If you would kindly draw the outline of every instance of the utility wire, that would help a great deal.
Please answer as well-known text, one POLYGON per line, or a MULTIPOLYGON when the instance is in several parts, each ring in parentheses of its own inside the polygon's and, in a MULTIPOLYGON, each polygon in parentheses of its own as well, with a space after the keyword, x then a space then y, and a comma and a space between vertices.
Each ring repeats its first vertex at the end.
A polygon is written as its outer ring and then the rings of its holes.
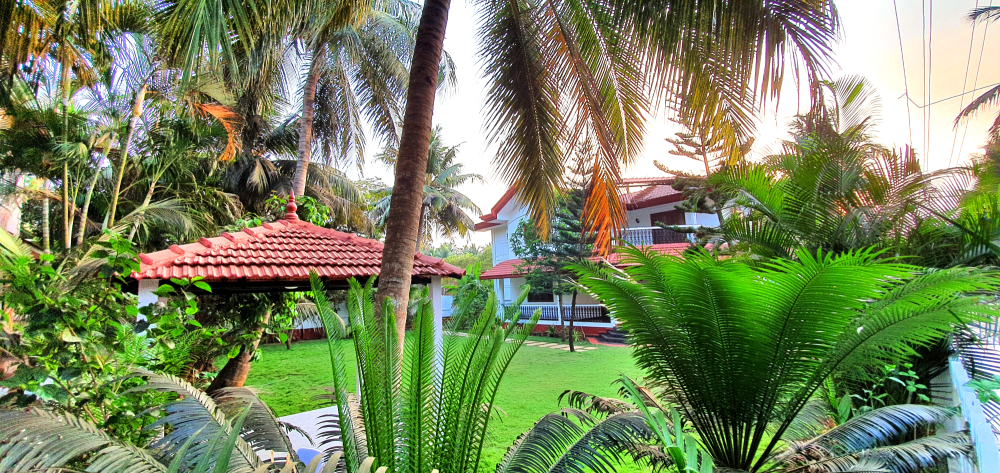
MULTIPOLYGON (((930 101, 927 97, 927 18, 927 0, 922 0, 922 25, 922 39, 921 43, 922 49, 922 102, 926 103, 930 101)), ((927 142, 927 108, 922 108, 922 121, 921 125, 922 133, 922 137, 921 150, 924 156, 925 166, 926 168, 927 142)))
POLYGON ((937 100, 928 104, 921 105, 914 101, 906 94, 901 95, 897 98, 907 98, 908 101, 914 105, 912 106, 919 108, 923 108, 950 100, 982 90, 995 87, 995 86, 1000 85, 1000 82, 989 85, 980 87, 975 89, 966 91, 960 94, 957 94, 937 100))
MULTIPOLYGON (((971 62, 971 58, 974 45, 975 34, 977 23, 973 22, 968 51, 966 68, 963 80, 963 85, 960 104, 958 109, 960 114, 964 107, 964 98, 966 91, 967 83, 971 62)), ((955 126, 952 145, 949 155, 948 167, 951 167, 955 151, 955 147, 958 140, 958 128, 955 126)), ((978 9, 980 1, 976 0, 975 8, 978 9)), ((962 152, 959 149, 959 154, 962 152)))
MULTIPOLYGON (((981 71, 981 65, 990 23, 987 21, 983 31, 983 38, 975 77, 973 86, 975 87, 978 83, 979 75, 981 71)), ((963 135, 959 147, 959 155, 964 146, 964 142, 966 138, 970 120, 967 119, 963 131, 963 135)), ((991 0, 989 6, 993 7, 994 0, 991 0)))
POLYGON ((904 94, 907 98, 907 117, 909 133, 909 142, 911 147, 913 143, 912 126, 912 120, 910 106, 911 99, 909 97, 909 92, 905 60, 903 52, 903 46, 901 38, 901 32, 898 11, 896 3, 896 0, 893 0, 894 10, 896 20, 897 32, 899 42, 901 62, 903 71, 904 85, 904 94))
POLYGON ((927 54, 928 59, 927 68, 927 99, 925 103, 928 103, 926 110, 927 114, 926 121, 926 135, 925 163, 924 170, 929 169, 930 165, 930 153, 931 139, 932 117, 931 109, 932 99, 933 48, 933 0, 928 0, 928 31, 927 54))

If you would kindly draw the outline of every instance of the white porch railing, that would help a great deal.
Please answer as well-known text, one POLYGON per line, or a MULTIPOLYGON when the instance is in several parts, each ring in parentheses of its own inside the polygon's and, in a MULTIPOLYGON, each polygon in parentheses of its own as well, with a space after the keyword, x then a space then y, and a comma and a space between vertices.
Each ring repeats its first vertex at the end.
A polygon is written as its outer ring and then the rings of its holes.
MULTIPOLYGON (((670 243, 684 243, 693 241, 693 234, 677 232, 673 230, 660 227, 636 227, 628 228, 623 234, 622 239, 630 244, 638 246, 646 245, 670 243)), ((697 228, 697 226, 690 225, 679 227, 693 228, 697 228)))
MULTIPOLYGON (((576 314, 573 320, 580 322, 594 322, 598 323, 605 322, 610 323, 610 318, 605 307, 598 304, 576 304, 576 314)), ((531 318, 536 310, 541 310, 541 315, 540 320, 547 321, 559 321, 559 314, 558 307, 553 304, 532 304, 529 303, 520 305, 521 320, 527 320, 531 318)), ((562 314, 564 321, 569 321, 572 316, 572 305, 563 305, 562 314)), ((506 308, 512 306, 512 304, 504 304, 506 308)))
POLYGON ((952 430, 968 430, 973 443, 977 465, 973 465, 964 461, 957 465, 952 465, 951 471, 965 473, 977 473, 1000 472, 1000 452, 997 445, 997 439, 990 424, 987 420, 982 405, 979 401, 973 389, 966 386, 970 379, 968 373, 957 355, 949 359, 949 370, 951 377, 953 403, 961 407, 962 415, 966 424, 965 426, 954 426, 952 430))

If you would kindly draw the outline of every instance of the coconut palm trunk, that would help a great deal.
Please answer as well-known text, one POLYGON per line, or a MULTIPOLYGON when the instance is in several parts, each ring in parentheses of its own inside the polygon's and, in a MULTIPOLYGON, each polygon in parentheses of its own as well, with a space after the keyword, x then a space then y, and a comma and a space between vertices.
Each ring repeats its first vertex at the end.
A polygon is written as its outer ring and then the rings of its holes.
MULTIPOLYGON (((79 231, 77 235, 77 246, 82 245, 85 237, 88 218, 89 209, 94 189, 95 189, 97 181, 100 175, 100 169, 97 168, 86 190, 84 201, 81 211, 81 219, 79 231)), ((100 165, 100 161, 98 161, 98 166, 100 165)))
POLYGON ((119 195, 124 172, 127 162, 129 152, 138 123, 143 110, 143 105, 146 93, 147 87, 144 83, 137 93, 127 131, 125 141, 122 146, 119 167, 115 180, 115 185, 111 197, 111 204, 109 210, 109 216, 107 220, 106 227, 113 227, 114 225, 119 195))
POLYGON ((303 106, 299 124, 298 151, 299 157, 292 185, 292 191, 294 195, 302 196, 305 192, 309 163, 311 156, 313 133, 313 121, 316 90, 322 71, 322 61, 319 59, 326 47, 320 45, 312 56, 312 61, 305 85, 303 89, 303 106))
POLYGON ((431 134, 432 118, 444 37, 447 24, 450 0, 426 0, 424 4, 416 37, 407 93, 407 99, 398 156, 395 167, 395 177, 386 228, 386 237, 376 299, 391 298, 394 304, 401 357, 406 319, 406 311, 417 239, 431 134))
MULTIPOLYGON (((143 209, 149 205, 153 197, 159 176, 154 176, 147 193, 144 199, 141 207, 143 209)), ((131 242, 138 228, 144 217, 144 210, 137 217, 128 236, 128 240, 131 242)))

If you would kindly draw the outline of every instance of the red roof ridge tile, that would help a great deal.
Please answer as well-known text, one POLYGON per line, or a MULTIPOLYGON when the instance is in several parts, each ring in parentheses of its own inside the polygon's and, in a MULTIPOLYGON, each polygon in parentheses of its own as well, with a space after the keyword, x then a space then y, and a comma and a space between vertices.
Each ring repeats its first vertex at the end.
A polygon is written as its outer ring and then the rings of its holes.
MULTIPOLYGON (((226 232, 218 237, 200 239, 195 243, 174 246, 169 249, 140 255, 141 269, 131 275, 136 279, 205 276, 211 281, 272 280, 308 280, 308 269, 316 269, 322 276, 337 279, 378 274, 383 244, 378 241, 301 221, 280 220, 237 232, 226 232)), ((460 277, 465 271, 439 259, 420 254, 415 259, 414 276, 460 277)))

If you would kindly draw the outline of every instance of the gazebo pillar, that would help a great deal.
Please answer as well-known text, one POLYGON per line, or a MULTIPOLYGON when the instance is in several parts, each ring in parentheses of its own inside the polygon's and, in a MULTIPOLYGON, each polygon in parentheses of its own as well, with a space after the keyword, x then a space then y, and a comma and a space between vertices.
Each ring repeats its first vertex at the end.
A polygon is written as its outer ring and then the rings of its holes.
POLYGON ((439 351, 443 351, 443 314, 442 291, 442 278, 439 276, 431 276, 431 282, 430 289, 432 305, 434 313, 435 345, 439 351))
MULTIPOLYGON (((138 308, 154 304, 158 302, 158 297, 155 292, 158 288, 160 283, 160 279, 140 279, 138 282, 138 308)), ((145 320, 145 316, 139 313, 137 320, 145 320)))

